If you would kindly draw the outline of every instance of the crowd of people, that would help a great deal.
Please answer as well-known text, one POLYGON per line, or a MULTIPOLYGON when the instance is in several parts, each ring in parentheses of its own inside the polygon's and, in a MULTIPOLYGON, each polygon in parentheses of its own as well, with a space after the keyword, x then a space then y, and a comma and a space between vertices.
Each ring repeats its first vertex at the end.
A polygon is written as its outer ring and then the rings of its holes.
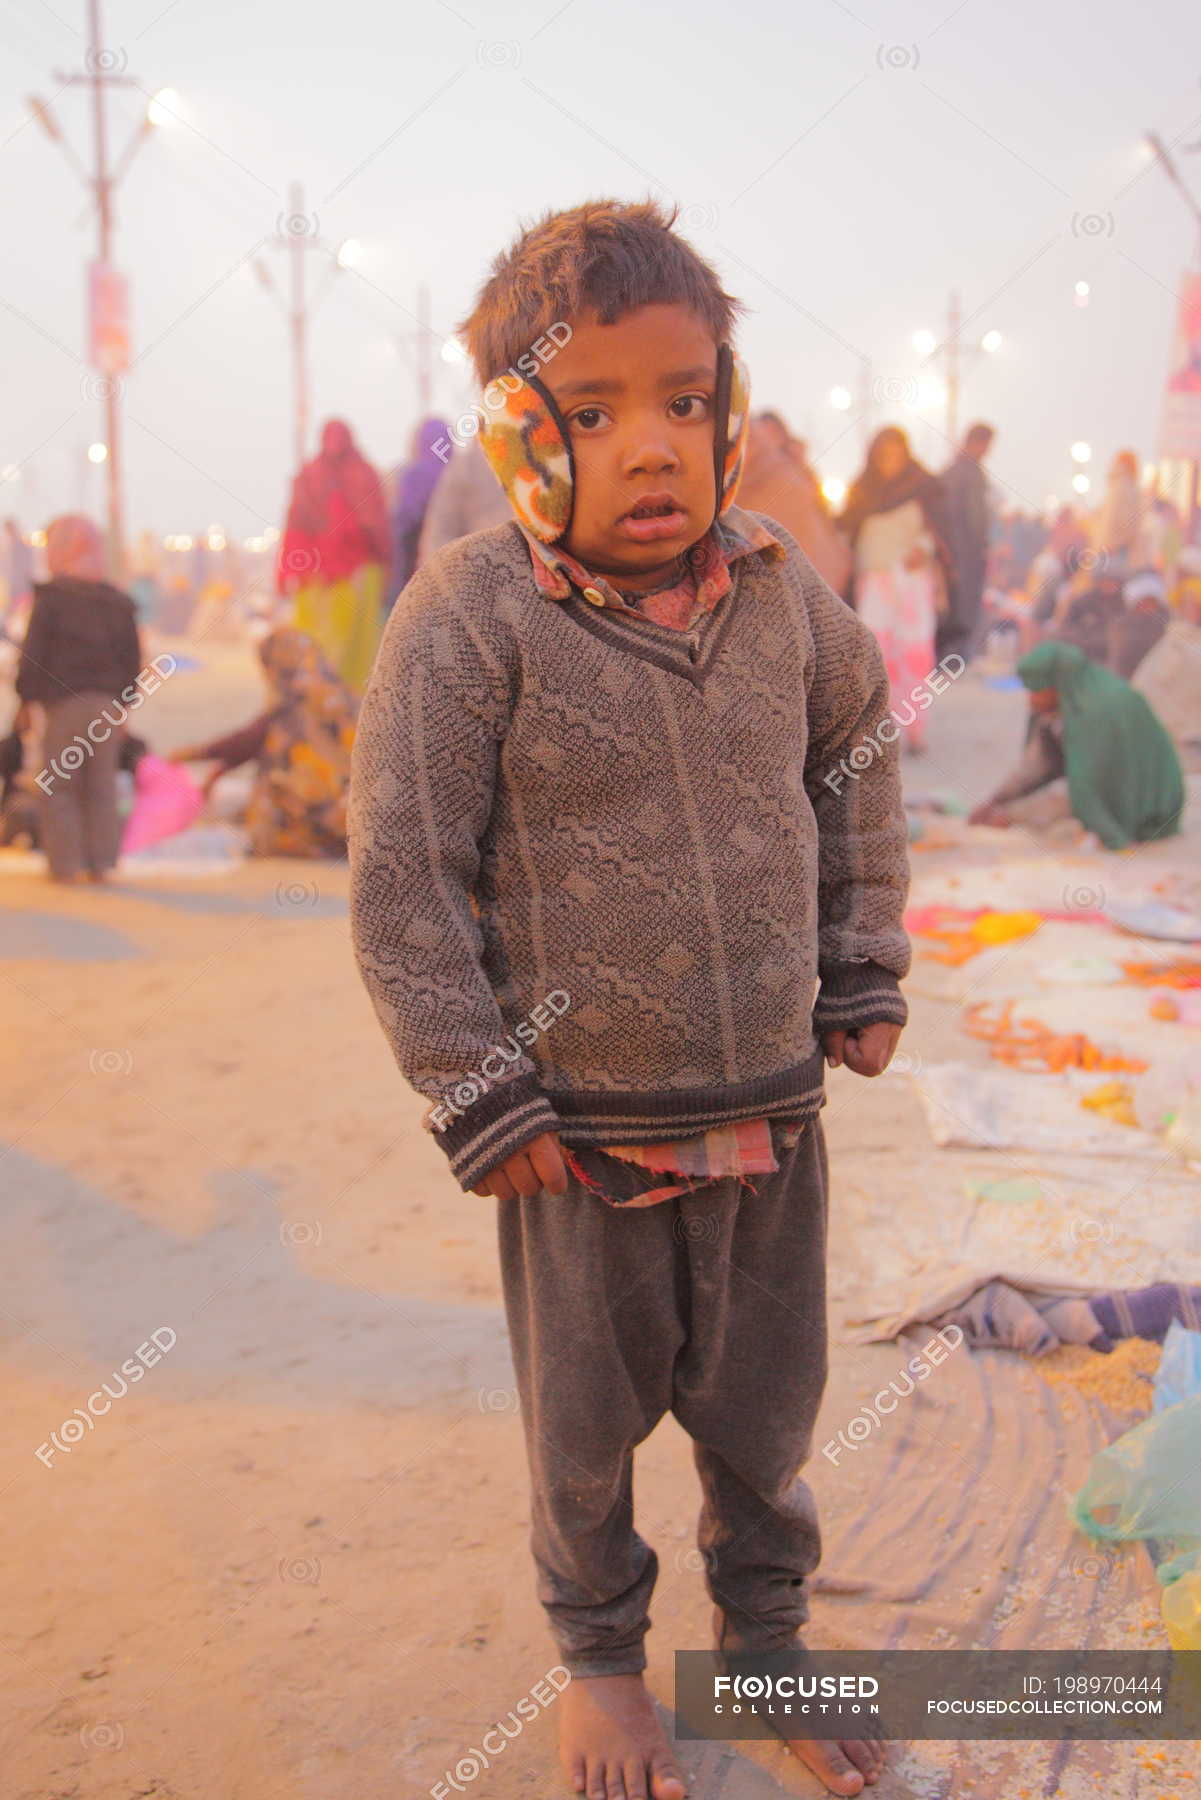
MULTIPOLYGON (((1049 521, 994 508, 985 463, 996 434, 988 423, 972 424, 950 464, 938 475, 917 460, 905 430, 890 424, 877 432, 838 512, 831 507, 806 447, 775 410, 751 418, 738 503, 786 528, 821 576, 873 632, 884 656, 904 750, 924 751, 926 715, 905 702, 940 663, 1012 644, 1017 678, 1032 690, 1026 742, 1012 769, 971 817, 994 826, 1021 821, 1028 797, 1067 775, 1065 807, 1109 845, 1160 834, 1180 811, 1180 769, 1201 769, 1201 725, 1194 699, 1201 679, 1201 550, 1185 544, 1176 509, 1141 486, 1133 452, 1115 456, 1101 505, 1091 519, 1064 507, 1049 521), (1148 762, 1176 774, 1143 786, 1131 772, 1148 762), (1095 747, 1131 741, 1148 749, 1133 761, 1095 747), (1046 645, 1063 647, 1047 664, 1046 645)), ((511 518, 508 501, 475 439, 453 448, 445 420, 430 416, 415 428, 408 456, 389 482, 369 463, 343 420, 325 424, 318 453, 297 472, 275 554, 273 601, 246 605, 237 546, 205 539, 167 540, 169 555, 145 532, 132 559, 127 595, 104 581, 104 544, 96 527, 73 515, 55 521, 44 537, 45 581, 35 582, 35 551, 9 518, 3 548, 7 636, 23 642, 16 680, 18 710, 0 752, 3 799, 0 843, 39 842, 57 880, 101 880, 118 858, 117 771, 136 769, 141 741, 127 732, 87 761, 86 774, 34 797, 33 771, 138 673, 145 631, 203 639, 234 608, 256 637, 268 696, 263 711, 245 727, 173 753, 172 763, 206 765, 202 795, 246 763, 254 769, 243 821, 252 855, 335 856, 345 852, 346 788, 356 712, 389 613, 418 567, 448 543, 511 518)))

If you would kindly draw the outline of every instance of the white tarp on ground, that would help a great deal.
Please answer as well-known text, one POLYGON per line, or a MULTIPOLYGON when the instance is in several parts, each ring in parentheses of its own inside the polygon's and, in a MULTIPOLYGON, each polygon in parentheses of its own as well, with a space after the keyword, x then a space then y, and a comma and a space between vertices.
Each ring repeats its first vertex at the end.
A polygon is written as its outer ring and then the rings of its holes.
POLYGON ((996 1068, 979 1068, 956 1062, 924 1065, 914 1079, 936 1144, 942 1147, 1044 1151, 1112 1157, 1163 1157, 1163 1146, 1152 1133, 1128 1126, 1119 1126, 1081 1106, 1081 1096, 1113 1077, 1019 1074, 996 1068))

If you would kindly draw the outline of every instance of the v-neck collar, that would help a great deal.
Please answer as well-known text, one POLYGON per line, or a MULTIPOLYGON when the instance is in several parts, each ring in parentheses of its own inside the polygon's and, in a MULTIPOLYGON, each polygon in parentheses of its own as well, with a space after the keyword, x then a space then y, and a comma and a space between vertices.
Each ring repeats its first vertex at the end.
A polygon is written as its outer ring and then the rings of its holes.
POLYGON ((601 641, 685 679, 702 691, 732 624, 740 585, 740 571, 735 563, 731 568, 731 589, 715 606, 687 630, 660 624, 644 615, 596 606, 574 591, 562 604, 564 614, 601 641))
POLYGON ((728 632, 739 583, 740 565, 753 554, 771 562, 785 558, 786 548, 761 518, 730 505, 710 530, 709 539, 719 560, 717 565, 729 586, 688 628, 663 624, 646 613, 626 605, 621 595, 603 577, 595 576, 556 544, 543 544, 520 525, 531 554, 533 573, 539 590, 597 638, 682 677, 702 689, 728 632))

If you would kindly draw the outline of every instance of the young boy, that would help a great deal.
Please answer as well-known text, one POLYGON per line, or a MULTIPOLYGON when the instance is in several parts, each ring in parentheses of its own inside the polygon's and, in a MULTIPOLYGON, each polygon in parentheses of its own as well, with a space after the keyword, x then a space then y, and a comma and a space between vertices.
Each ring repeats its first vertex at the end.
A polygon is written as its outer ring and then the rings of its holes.
MULTIPOLYGON (((391 615, 359 720, 351 798, 352 921, 360 968, 404 1076, 433 1103, 428 1118, 463 1189, 497 1198, 503 1288, 530 1463, 537 1586, 571 1681, 560 1702, 563 1772, 591 1800, 682 1800, 684 1788, 641 1676, 656 1557, 632 1525, 632 1452, 669 1409, 691 1435, 704 1498, 699 1537, 723 1657, 788 1652, 807 1616, 804 1581, 820 1559, 815 1505, 797 1470, 807 1456, 825 1377, 823 1061, 872 1077, 885 1069, 904 1021, 906 838, 894 742, 884 742, 889 687, 875 642, 779 527, 730 505, 746 402, 729 349, 737 304, 656 206, 597 202, 542 220, 499 259, 464 329, 484 391, 484 445, 518 518, 450 545, 420 570, 391 615)), ((881 1744, 792 1743, 835 1793, 852 1794, 879 1777, 881 1744)))

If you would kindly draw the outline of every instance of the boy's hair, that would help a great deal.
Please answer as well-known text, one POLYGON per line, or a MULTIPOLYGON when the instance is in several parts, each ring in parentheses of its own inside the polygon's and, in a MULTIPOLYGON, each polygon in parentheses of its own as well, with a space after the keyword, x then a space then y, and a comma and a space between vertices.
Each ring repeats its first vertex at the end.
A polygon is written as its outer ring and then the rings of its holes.
POLYGON ((680 304, 690 308, 708 323, 718 344, 728 342, 743 304, 724 292, 717 274, 695 249, 672 230, 679 209, 666 210, 651 200, 638 203, 600 200, 549 215, 525 229, 512 246, 498 256, 469 316, 460 325, 482 386, 512 367, 549 326, 594 309, 603 324, 612 324, 631 310, 649 304, 680 304))

